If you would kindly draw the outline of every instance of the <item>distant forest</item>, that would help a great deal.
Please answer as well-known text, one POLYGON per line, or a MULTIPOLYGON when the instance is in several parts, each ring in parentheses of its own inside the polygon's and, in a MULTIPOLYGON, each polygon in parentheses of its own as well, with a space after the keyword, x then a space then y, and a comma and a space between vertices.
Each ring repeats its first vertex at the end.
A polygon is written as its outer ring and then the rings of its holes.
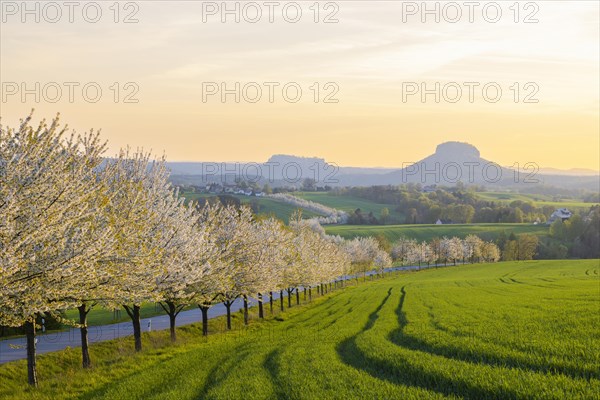
MULTIPOLYGON (((537 206, 534 201, 514 200, 509 203, 504 201, 491 201, 483 199, 479 196, 475 187, 458 186, 453 188, 432 188, 425 192, 419 185, 408 184, 400 186, 383 186, 340 188, 333 189, 332 194, 341 195, 349 195, 365 199, 382 204, 389 204, 391 208, 405 215, 404 223, 425 224, 435 223, 438 219, 450 223, 545 223, 557 207, 553 205, 545 205, 537 206)), ((577 193, 581 202, 590 202, 590 209, 583 211, 582 219, 588 217, 592 210, 592 206, 600 200, 597 193, 577 193)), ((381 224, 376 215, 361 219, 359 215, 351 216, 350 224, 381 224)))

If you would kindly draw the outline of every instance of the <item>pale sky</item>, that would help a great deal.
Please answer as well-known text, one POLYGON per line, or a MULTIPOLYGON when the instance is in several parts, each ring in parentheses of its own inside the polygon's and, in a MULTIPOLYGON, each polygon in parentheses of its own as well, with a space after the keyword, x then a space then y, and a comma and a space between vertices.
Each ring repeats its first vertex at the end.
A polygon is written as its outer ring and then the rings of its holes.
MULTIPOLYGON (((451 140, 466 141, 478 147, 483 157, 504 164, 535 162, 542 167, 600 169, 599 3, 595 1, 543 1, 519 3, 518 23, 512 1, 498 1, 502 14, 494 24, 495 9, 483 1, 473 12, 474 23, 469 22, 469 9, 459 1, 462 18, 454 24, 455 11, 444 2, 439 3, 439 23, 418 9, 423 2, 381 1, 319 2, 319 23, 315 23, 314 1, 302 1, 302 16, 296 24, 283 19, 284 0, 274 9, 274 23, 268 21, 269 8, 261 1, 257 2, 263 16, 257 24, 244 21, 255 17, 255 9, 248 7, 237 24, 231 14, 223 24, 220 11, 209 15, 213 4, 220 8, 222 2, 180 1, 121 2, 116 24, 114 1, 99 2, 102 15, 97 23, 85 21, 95 19, 95 8, 82 12, 84 1, 73 12, 74 23, 69 22, 68 8, 61 6, 62 17, 52 24, 57 10, 39 9, 40 22, 35 22, 35 14, 23 15, 21 2, 3 1, 0 34, 0 80, 2 84, 1 114, 3 124, 14 125, 34 107, 36 118, 50 118, 58 111, 69 126, 80 131, 100 127, 113 153, 121 146, 143 147, 166 155, 170 161, 265 161, 272 153, 322 157, 339 165, 397 167, 431 154, 439 143, 451 140), (264 96, 256 103, 213 94, 203 101, 203 89, 212 82, 232 88, 256 81, 264 96), (93 81, 103 92, 98 102, 92 103, 82 96, 82 86, 93 81), (293 82, 303 90, 298 103, 285 101, 282 86, 293 82), (434 91, 439 82, 440 103, 430 94, 422 101, 420 92, 408 96, 405 91, 423 86, 434 91), (40 102, 29 93, 22 102, 22 83, 34 92, 36 82, 40 83, 40 102), (503 90, 498 102, 486 101, 481 88, 487 84, 489 99, 496 97, 495 87, 503 90), (323 103, 323 98, 337 87, 336 103, 323 103), (137 87, 136 103, 125 103, 123 98, 137 87), (269 87, 264 82, 275 82, 273 103, 268 101, 269 87), (67 82, 75 82, 73 103, 69 101, 67 82), (62 89, 62 96, 53 104, 56 85, 62 89), (338 23, 323 23, 323 19, 332 13, 338 23), (455 104, 449 101, 456 97, 456 86, 463 95, 455 104), (131 12, 137 23, 122 23, 131 12), (115 81, 120 88, 118 101, 114 103, 115 81), (469 87, 473 88, 473 102, 469 102, 469 87), (538 103, 524 103, 528 95, 538 103), (320 102, 313 101, 318 86, 320 102), (527 16, 538 23, 523 23, 527 16)), ((285 16, 292 19, 296 16, 292 3, 285 16)), ((247 98, 254 98, 255 87, 247 86, 247 98)))

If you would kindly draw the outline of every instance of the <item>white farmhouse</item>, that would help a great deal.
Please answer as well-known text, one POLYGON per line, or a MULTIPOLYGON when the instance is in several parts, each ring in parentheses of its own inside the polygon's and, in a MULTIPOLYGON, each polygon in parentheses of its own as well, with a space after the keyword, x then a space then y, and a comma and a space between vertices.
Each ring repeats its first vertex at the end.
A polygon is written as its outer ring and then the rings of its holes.
POLYGON ((566 208, 561 208, 554 211, 548 220, 547 222, 548 226, 558 219, 560 219, 563 221, 567 220, 572 217, 572 212, 566 208))

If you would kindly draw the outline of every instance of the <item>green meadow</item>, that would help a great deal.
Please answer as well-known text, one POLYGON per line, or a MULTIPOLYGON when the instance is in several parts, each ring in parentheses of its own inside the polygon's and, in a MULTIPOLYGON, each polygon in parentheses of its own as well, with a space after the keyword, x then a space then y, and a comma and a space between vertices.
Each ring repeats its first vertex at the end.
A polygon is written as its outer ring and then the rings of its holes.
POLYGON ((493 240, 503 233, 507 236, 514 232, 515 235, 524 234, 533 234, 541 237, 549 234, 549 227, 545 225, 522 224, 508 223, 482 223, 480 224, 450 224, 446 225, 424 224, 388 225, 346 225, 326 226, 325 228, 327 233, 333 235, 339 235, 345 238, 351 238, 361 236, 369 236, 382 235, 392 242, 402 237, 412 238, 421 241, 430 241, 433 237, 454 236, 463 238, 470 234, 475 234, 485 240, 493 240))
POLYGON ((588 210, 595 203, 587 203, 577 199, 562 199, 559 201, 553 199, 552 196, 540 194, 527 194, 503 192, 477 192, 477 197, 483 200, 507 203, 517 200, 525 202, 531 202, 535 207, 551 206, 557 208, 568 208, 572 211, 583 210, 588 210))
POLYGON ((353 213, 356 209, 360 209, 365 214, 372 212, 376 218, 380 217, 382 208, 388 208, 390 221, 403 222, 405 218, 404 214, 395 210, 396 206, 392 204, 383 204, 374 202, 370 200, 348 195, 335 195, 331 193, 323 192, 296 192, 292 195, 298 197, 328 206, 349 213, 353 213))
MULTIPOLYGON (((327 192, 295 192, 291 195, 349 213, 359 209, 365 214, 372 212, 375 217, 379 218, 383 209, 387 208, 389 212, 388 223, 394 224, 405 222, 405 215, 397 210, 395 205, 377 203, 370 200, 348 195, 337 195, 327 192)), ((498 202, 507 204, 516 200, 533 203, 537 208, 547 205, 557 208, 567 207, 573 211, 588 210, 593 204, 574 199, 559 201, 553 201, 551 196, 513 193, 507 192, 477 192, 477 197, 482 200, 498 202)), ((232 195, 245 204, 254 203, 258 214, 275 216, 285 222, 289 221, 290 216, 297 211, 298 207, 274 199, 262 197, 252 197, 240 195, 232 195)), ((217 196, 213 194, 187 193, 182 193, 186 199, 191 200, 217 196)), ((309 218, 321 215, 308 210, 302 210, 304 218, 309 218)), ((494 236, 494 231, 505 229, 504 228, 490 229, 490 238, 494 236)), ((511 229, 517 229, 518 233, 529 230, 525 228, 507 228, 511 229)), ((505 227, 511 224, 494 224, 505 227)), ((428 234, 423 234, 423 238, 429 238, 428 234)), ((395 233, 389 233, 390 237, 394 237, 395 233)), ((480 229, 484 234, 487 229, 480 229)), ((542 229, 530 228, 535 231, 542 229)), ((420 237, 420 234, 416 233, 416 237, 420 237)), ((455 237, 459 234, 450 234, 455 237)), ((354 233, 354 228, 349 228, 354 233)), ((387 229, 384 234, 388 235, 387 229)))
POLYGON ((211 320, 211 335, 203 339, 196 324, 179 328, 179 343, 170 344, 166 332, 144 333, 145 351, 134 355, 131 337, 91 346, 93 369, 81 371, 78 348, 39 357, 40 388, 27 388, 25 362, 21 361, 0 366, 0 399, 11 399, 292 399, 597 399, 600 392, 600 260, 558 260, 469 265, 390 275, 337 290, 270 317, 259 323, 255 316, 249 327, 243 329, 236 313, 234 331, 223 334, 221 319, 211 320))
MULTIPOLYGON (((264 197, 258 197, 239 195, 230 195, 240 200, 242 204, 252 205, 253 203, 258 207, 257 214, 273 216, 287 223, 293 214, 300 209, 300 208, 282 201, 264 197)), ((216 197, 216 194, 194 193, 188 193, 190 192, 181 194, 189 201, 197 200, 203 198, 216 197)), ((304 218, 310 218, 322 215, 312 211, 302 209, 302 214, 304 218)))

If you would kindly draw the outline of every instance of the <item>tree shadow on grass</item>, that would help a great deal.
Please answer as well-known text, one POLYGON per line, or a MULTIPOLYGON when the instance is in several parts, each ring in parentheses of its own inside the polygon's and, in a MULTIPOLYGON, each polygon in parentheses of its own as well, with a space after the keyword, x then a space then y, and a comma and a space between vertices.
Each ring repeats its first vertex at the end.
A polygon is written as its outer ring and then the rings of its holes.
POLYGON ((280 365, 278 361, 280 354, 280 349, 276 349, 268 353, 263 363, 263 368, 269 373, 276 398, 279 399, 291 399, 292 397, 290 391, 288 387, 288 383, 279 376, 280 365))
MULTIPOLYGON (((197 398, 202 399, 208 398, 209 391, 223 382, 229 377, 235 366, 249 356, 251 352, 247 345, 242 345, 235 349, 236 357, 230 357, 226 355, 220 357, 209 371, 206 377, 204 386, 198 391, 197 398), (223 373, 223 368, 227 369, 223 373)), ((174 374, 167 384, 161 384, 155 383, 143 388, 143 391, 137 392, 135 398, 146 398, 147 395, 157 395, 161 393, 168 392, 171 388, 171 384, 175 384, 179 381, 186 378, 185 373, 189 373, 199 368, 191 358, 183 365, 178 365, 177 370, 183 372, 179 374, 174 374)), ((121 385, 125 380, 134 379, 138 376, 148 374, 148 369, 152 369, 162 364, 163 366, 177 359, 183 354, 175 354, 163 360, 158 360, 148 368, 143 370, 138 370, 119 378, 121 385)), ((89 399, 106 398, 111 389, 114 389, 114 381, 83 395, 82 398, 89 399)))
MULTIPOLYGON (((404 328, 408 322, 403 307, 404 300, 406 295, 404 288, 402 288, 400 301, 396 311, 399 327, 390 333, 388 337, 390 341, 399 346, 410 350, 426 352, 433 355, 440 356, 450 359, 478 364, 485 364, 494 367, 501 367, 525 370, 529 370, 536 373, 546 374, 550 373, 555 374, 562 374, 574 379, 600 379, 600 372, 592 367, 580 366, 573 365, 569 366, 549 363, 543 364, 536 363, 526 359, 519 359, 498 353, 482 352, 476 352, 468 349, 450 345, 445 345, 437 344, 433 345, 422 339, 411 336, 404 333, 404 328)), ((456 334, 444 329, 446 333, 457 336, 456 334)))
MULTIPOLYGON (((341 298, 330 299, 315 306, 311 307, 310 311, 314 311, 307 317, 299 319, 294 319, 294 324, 296 325, 305 324, 306 327, 318 328, 323 322, 324 318, 328 318, 340 313, 344 313, 344 309, 357 300, 354 296, 364 293, 361 291, 355 291, 346 302, 342 306, 340 303, 341 298), (334 311, 330 310, 336 306, 339 308, 334 311)), ((349 311, 346 310, 346 313, 352 312, 354 308, 350 307, 349 311)), ((341 317, 335 317, 336 320, 341 317)))
POLYGON ((200 392, 198 393, 196 398, 201 399, 209 398, 209 393, 212 389, 217 387, 228 379, 233 371, 237 366, 240 363, 251 355, 252 351, 249 347, 249 345, 244 345, 235 350, 235 357, 228 357, 222 360, 222 363, 218 363, 212 367, 207 376, 206 383, 200 392), (224 367, 226 371, 223 371, 224 367))
MULTIPOLYGON (((394 384, 403 385, 434 391, 447 396, 457 395, 467 399, 521 398, 517 393, 505 391, 493 391, 479 387, 464 379, 451 379, 437 372, 412 365, 408 360, 402 363, 395 363, 388 360, 373 357, 359 348, 356 342, 357 337, 372 328, 378 318, 380 311, 389 299, 392 289, 390 288, 387 295, 373 313, 369 315, 367 323, 359 333, 345 340, 337 346, 337 350, 343 362, 356 369, 365 371, 375 378, 385 380, 394 384)), ((405 292, 403 286, 399 309, 403 306, 405 292)))
MULTIPOLYGON (((112 389, 114 389, 115 383, 111 381, 84 393, 82 393, 80 399, 92 399, 105 398, 108 392, 112 389)), ((160 364, 170 362, 178 356, 177 354, 173 354, 163 359, 155 359, 151 364, 146 366, 146 368, 154 368, 160 364)), ((136 369, 118 378, 120 382, 130 379, 145 373, 145 371, 136 369)), ((99 367, 104 368, 109 367, 113 364, 123 362, 122 358, 117 360, 110 360, 107 362, 100 362, 90 370, 91 374, 95 373, 95 368, 99 367)))
MULTIPOLYGON (((302 318, 294 319, 294 324, 301 324, 307 322, 316 318, 322 318, 322 314, 325 312, 329 312, 330 309, 339 304, 335 301, 333 301, 330 298, 329 301, 323 301, 318 304, 311 307, 310 310, 311 311, 309 316, 302 318)), ((298 318, 298 315, 293 316, 298 318)))

